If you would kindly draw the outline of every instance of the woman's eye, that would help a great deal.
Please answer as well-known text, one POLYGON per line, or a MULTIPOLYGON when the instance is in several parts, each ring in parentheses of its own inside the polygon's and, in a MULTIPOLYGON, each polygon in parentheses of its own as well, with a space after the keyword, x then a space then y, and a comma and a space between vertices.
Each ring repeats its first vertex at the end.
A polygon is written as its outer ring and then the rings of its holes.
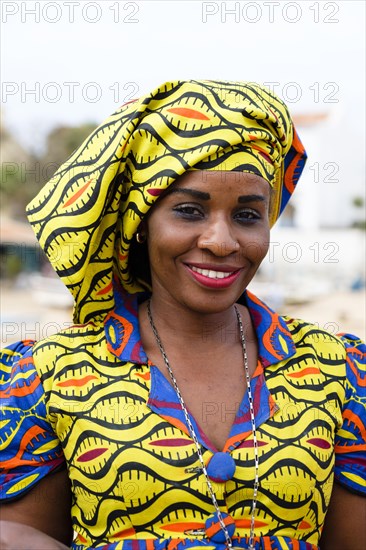
POLYGON ((191 205, 180 205, 175 207, 172 209, 180 215, 186 217, 201 217, 204 215, 202 210, 199 207, 191 205))
POLYGON ((258 220, 262 217, 260 215, 257 211, 249 209, 250 210, 246 209, 235 214, 234 218, 241 222, 250 222, 258 220))

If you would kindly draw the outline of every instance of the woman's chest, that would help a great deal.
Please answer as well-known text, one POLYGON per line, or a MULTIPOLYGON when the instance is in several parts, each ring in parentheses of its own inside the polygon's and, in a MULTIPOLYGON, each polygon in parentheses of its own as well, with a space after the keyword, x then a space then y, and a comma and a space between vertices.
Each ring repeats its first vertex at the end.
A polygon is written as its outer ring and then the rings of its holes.
POLYGON ((214 448, 220 451, 224 448, 247 388, 247 379, 251 378, 257 366, 257 349, 254 340, 248 343, 246 356, 244 361, 242 345, 238 342, 232 345, 224 347, 225 352, 212 350, 208 353, 189 353, 187 358, 183 351, 180 356, 173 357, 174 370, 169 363, 168 369, 164 362, 159 361, 153 366, 154 371, 160 370, 159 380, 167 380, 171 386, 170 395, 174 392, 181 395, 181 400, 177 399, 182 408, 188 410, 214 448))
MULTIPOLYGON (((196 447, 191 437, 179 404, 169 383, 155 374, 153 381, 149 380, 150 373, 148 368, 131 371, 128 379, 95 386, 89 397, 69 408, 64 403, 55 415, 55 428, 64 448, 74 493, 74 518, 79 527, 89 522, 99 529, 102 523, 112 537, 130 528, 139 536, 165 536, 179 524, 180 533, 189 531, 192 525, 200 526, 213 511, 213 506, 200 465, 196 447)), ((288 536, 302 523, 310 530, 318 529, 323 516, 317 517, 311 511, 314 500, 319 503, 329 500, 332 479, 334 422, 324 391, 310 402, 308 394, 299 389, 296 398, 278 388, 282 386, 271 381, 278 405, 268 407, 268 395, 260 385, 254 385, 260 484, 258 500, 257 523, 262 533, 268 533, 275 528, 278 533, 288 536)), ((230 478, 223 482, 212 481, 219 505, 238 520, 238 533, 244 534, 252 503, 255 470, 254 463, 253 434, 247 421, 244 398, 237 415, 231 416, 232 427, 225 451, 233 460, 235 467, 230 478)), ((215 452, 192 415, 192 420, 198 435, 206 465, 213 459, 215 452)))

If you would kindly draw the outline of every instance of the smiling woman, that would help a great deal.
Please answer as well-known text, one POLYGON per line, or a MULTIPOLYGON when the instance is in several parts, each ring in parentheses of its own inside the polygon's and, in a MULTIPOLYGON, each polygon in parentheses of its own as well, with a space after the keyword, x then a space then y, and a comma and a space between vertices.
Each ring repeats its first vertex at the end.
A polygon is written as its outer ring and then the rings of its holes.
POLYGON ((231 311, 230 306, 238 300, 251 280, 267 252, 269 244, 269 185, 262 177, 244 173, 214 171, 210 173, 194 171, 181 176, 175 185, 161 198, 143 225, 147 234, 149 264, 151 272, 153 299, 156 304, 168 302, 171 312, 182 307, 193 312, 209 313, 231 311))
POLYGON ((8 549, 60 548, 61 541, 76 550, 230 549, 305 550, 357 550, 365 547, 365 450, 364 345, 353 335, 334 336, 302 320, 279 316, 246 289, 269 249, 269 230, 284 209, 300 177, 306 156, 285 105, 265 88, 255 84, 208 81, 167 82, 149 94, 120 108, 81 145, 28 207, 29 220, 53 266, 75 299, 74 318, 76 325, 38 343, 24 342, 4 350, 3 500, 2 542, 8 549), (71 541, 71 524, 76 537, 71 541))

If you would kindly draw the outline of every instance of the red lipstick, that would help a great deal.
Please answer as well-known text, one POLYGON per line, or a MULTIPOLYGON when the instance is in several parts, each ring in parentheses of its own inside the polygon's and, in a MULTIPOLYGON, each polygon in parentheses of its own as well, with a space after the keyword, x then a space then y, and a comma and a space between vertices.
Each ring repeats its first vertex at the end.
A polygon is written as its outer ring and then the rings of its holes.
POLYGON ((192 277, 198 282, 204 286, 215 289, 220 289, 227 288, 233 284, 237 280, 241 273, 241 269, 233 269, 226 266, 224 267, 218 266, 206 265, 194 266, 194 264, 189 265, 185 264, 185 266, 192 277), (213 271, 218 271, 224 273, 228 273, 228 275, 224 277, 218 278, 211 277, 193 270, 192 267, 198 267, 202 270, 213 271))

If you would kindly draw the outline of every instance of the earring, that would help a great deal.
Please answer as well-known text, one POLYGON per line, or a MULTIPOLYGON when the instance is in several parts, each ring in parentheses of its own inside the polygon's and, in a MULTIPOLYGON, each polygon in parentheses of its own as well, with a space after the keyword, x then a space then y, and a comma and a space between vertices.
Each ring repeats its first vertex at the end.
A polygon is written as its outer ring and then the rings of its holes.
POLYGON ((140 231, 136 233, 136 240, 139 244, 143 244, 146 240, 146 234, 140 231))

